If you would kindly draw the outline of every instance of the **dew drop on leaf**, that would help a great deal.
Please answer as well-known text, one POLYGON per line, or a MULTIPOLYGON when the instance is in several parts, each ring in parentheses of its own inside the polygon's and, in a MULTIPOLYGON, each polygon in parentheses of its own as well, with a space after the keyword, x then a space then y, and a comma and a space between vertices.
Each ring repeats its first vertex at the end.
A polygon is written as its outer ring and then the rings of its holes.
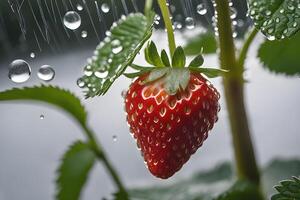
POLYGON ((26 61, 19 59, 17 59, 10 64, 9 71, 8 75, 9 79, 16 83, 23 83, 27 81, 30 78, 31 74, 31 69, 29 65, 26 61))
POLYGON ((81 23, 81 18, 79 14, 77 12, 73 11, 70 11, 66 13, 63 20, 64 24, 68 29, 75 30, 80 27, 81 23))
POLYGON ((39 79, 44 80, 42 81, 46 81, 48 82, 54 79, 55 75, 55 71, 54 70, 51 66, 47 65, 42 65, 44 66, 41 66, 37 74, 39 79))
POLYGON ((96 73, 95 71, 95 76, 102 79, 106 78, 108 75, 108 71, 97 71, 96 73))
POLYGON ((83 88, 85 85, 85 83, 80 77, 77 81, 77 86, 81 88, 83 88))
POLYGON ((40 117, 41 121, 42 120, 46 117, 45 116, 41 114, 40 117))
POLYGON ((119 47, 114 47, 112 50, 113 53, 116 54, 120 53, 123 49, 123 47, 121 46, 117 46, 119 47))
POLYGON ((112 137, 114 142, 116 142, 118 138, 116 135, 113 135, 112 137))

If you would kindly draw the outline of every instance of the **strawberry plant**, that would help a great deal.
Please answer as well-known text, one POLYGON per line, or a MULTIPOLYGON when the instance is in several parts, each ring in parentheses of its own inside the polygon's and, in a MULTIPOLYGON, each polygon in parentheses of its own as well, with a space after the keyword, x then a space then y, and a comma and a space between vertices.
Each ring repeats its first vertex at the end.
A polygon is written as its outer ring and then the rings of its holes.
MULTIPOLYGON (((135 140, 149 170, 156 178, 167 179, 180 170, 184 170, 183 166, 204 143, 218 119, 218 113, 222 106, 218 101, 222 95, 227 105, 232 137, 235 160, 235 172, 228 164, 222 165, 189 181, 184 181, 162 188, 136 189, 128 190, 124 185, 114 167, 110 162, 105 152, 87 123, 87 113, 80 100, 70 92, 53 86, 43 86, 19 89, 15 88, 0 93, 0 101, 17 100, 29 100, 45 102, 60 108, 69 114, 77 121, 86 137, 86 141, 77 141, 73 143, 63 157, 58 171, 56 199, 61 200, 75 200, 80 198, 81 191, 87 180, 89 172, 97 160, 102 163, 115 184, 117 191, 114 198, 118 200, 137 199, 207 199, 211 200, 258 199, 265 199, 264 190, 269 190, 270 185, 266 183, 272 175, 265 169, 259 170, 252 141, 244 99, 244 88, 245 82, 243 74, 246 69, 246 60, 250 46, 259 32, 266 36, 258 51, 258 57, 264 67, 271 71, 291 76, 300 74, 299 60, 300 0, 248 0, 248 13, 253 21, 254 26, 245 37, 241 49, 237 48, 232 27, 231 2, 226 0, 213 0, 215 12, 215 35, 209 31, 189 40, 189 44, 184 47, 177 44, 167 0, 157 0, 167 33, 169 46, 160 50, 151 38, 156 15, 152 9, 154 0, 146 0, 144 13, 134 13, 120 19, 112 25, 105 38, 97 47, 93 55, 84 68, 84 74, 77 82, 78 86, 83 89, 86 98, 94 98, 106 94, 121 75, 134 80, 125 95, 125 110, 130 132, 135 140), (204 54, 218 53, 220 68, 204 67, 204 54), (220 94, 209 80, 217 77, 223 78, 224 94, 220 94), (135 57, 144 50, 145 66, 135 62, 135 57), (197 192, 189 192, 189 188, 197 188, 197 192), (192 57, 191 62, 187 62, 188 55, 192 57), (200 187, 206 187, 207 191, 202 191, 200 187)), ((292 180, 280 182, 280 186, 275 187, 278 192, 272 199, 300 199, 299 178, 294 176, 292 180)), ((295 176, 299 175, 300 163, 295 161, 295 170, 289 171, 295 176)), ((270 168, 275 169, 277 165, 273 163, 270 168)))

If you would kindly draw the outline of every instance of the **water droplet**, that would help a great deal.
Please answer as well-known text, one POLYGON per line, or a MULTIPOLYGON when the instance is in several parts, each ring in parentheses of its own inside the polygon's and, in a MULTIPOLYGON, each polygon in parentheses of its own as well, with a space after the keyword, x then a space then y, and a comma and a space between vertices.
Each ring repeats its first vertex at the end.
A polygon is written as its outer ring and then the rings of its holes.
POLYGON ((116 54, 120 53, 123 49, 123 47, 121 46, 117 46, 119 47, 114 47, 112 50, 113 53, 116 54))
POLYGON ((33 52, 31 52, 30 55, 31 58, 35 58, 35 53, 33 52))
POLYGON ((268 36, 267 35, 267 39, 271 41, 274 41, 276 39, 275 36, 270 36, 272 35, 268 36))
POLYGON ((268 10, 264 13, 268 16, 269 16, 273 13, 269 10, 268 10))
POLYGON ((82 30, 81 35, 82 38, 86 38, 88 34, 87 31, 83 31, 82 30))
POLYGON ((230 10, 230 15, 231 19, 235 19, 237 16, 237 10, 233 7, 231 7, 230 10))
POLYGON ((187 29, 193 29, 195 26, 195 22, 193 18, 191 17, 187 17, 185 20, 186 25, 187 29))
POLYGON ((21 83, 25 82, 30 78, 31 74, 31 69, 29 65, 26 61, 19 59, 17 59, 10 64, 8 78, 9 76, 9 79, 16 83, 21 83))
POLYGON ((207 9, 204 3, 202 3, 198 5, 197 8, 197 13, 201 15, 205 15, 207 13, 207 9))
POLYGON ((127 90, 123 90, 121 93, 121 96, 124 98, 126 98, 127 92, 127 90))
POLYGON ((174 28, 179 30, 182 29, 182 23, 180 22, 175 21, 174 24, 174 28))
POLYGON ((107 71, 97 71, 96 73, 95 71, 95 76, 101 79, 103 79, 107 77, 109 72, 107 71))
POLYGON ((42 120, 46 117, 45 116, 41 114, 40 117, 41 121, 42 120))
POLYGON ((41 66, 37 74, 40 79, 44 81, 48 81, 46 82, 53 80, 55 76, 55 72, 53 68, 51 66, 47 65, 42 65, 44 66, 41 66))
POLYGON ((116 142, 118 137, 116 136, 118 135, 113 135, 112 138, 114 142, 116 142))
POLYGON ((81 23, 81 18, 79 14, 77 12, 73 11, 70 11, 66 13, 64 17, 64 21, 63 21, 65 26, 70 29, 73 30, 74 30, 80 27, 81 23))
POLYGON ((77 83, 78 87, 83 88, 85 85, 85 83, 80 77, 77 81, 77 83))
POLYGON ((82 11, 83 10, 83 6, 81 4, 77 4, 76 8, 77 8, 78 11, 82 11))
POLYGON ((103 3, 101 6, 101 10, 105 13, 108 13, 110 10, 110 8, 108 4, 107 3, 103 3))

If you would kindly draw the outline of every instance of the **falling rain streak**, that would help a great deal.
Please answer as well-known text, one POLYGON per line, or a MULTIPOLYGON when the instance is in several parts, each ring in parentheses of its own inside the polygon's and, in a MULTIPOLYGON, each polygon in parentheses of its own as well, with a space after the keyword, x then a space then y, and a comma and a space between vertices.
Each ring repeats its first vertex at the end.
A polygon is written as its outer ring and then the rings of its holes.
MULTIPOLYGON (((99 0, 88 1, 84 0, 79 0, 75 2, 71 0, 38 0, 34 1, 22 0, 8 0, 8 5, 18 21, 20 29, 24 39, 36 42, 36 49, 29 47, 33 51, 40 51, 48 45, 52 49, 58 50, 64 45, 68 45, 68 42, 76 37, 77 41, 81 44, 88 39, 92 39, 96 36, 99 42, 103 39, 111 22, 108 18, 112 16, 114 21, 118 20, 122 13, 127 15, 131 12, 139 11, 140 1, 134 0, 110 0, 103 2, 99 0)), ((216 25, 217 20, 213 8, 213 2, 208 0, 180 0, 178 1, 168 1, 169 8, 172 15, 173 27, 178 30, 184 28, 189 29, 193 29, 197 26, 202 27, 197 23, 205 21, 214 30, 217 36, 218 32, 216 25)), ((232 2, 230 0, 231 13, 231 17, 233 21, 233 37, 237 37, 237 31, 246 26, 248 22, 238 18, 238 14, 232 2)), ((157 16, 155 22, 155 28, 161 28, 163 24, 157 16)), ((114 52, 120 51, 120 48, 115 48, 114 52)), ((272 40, 272 37, 267 38, 272 40)))

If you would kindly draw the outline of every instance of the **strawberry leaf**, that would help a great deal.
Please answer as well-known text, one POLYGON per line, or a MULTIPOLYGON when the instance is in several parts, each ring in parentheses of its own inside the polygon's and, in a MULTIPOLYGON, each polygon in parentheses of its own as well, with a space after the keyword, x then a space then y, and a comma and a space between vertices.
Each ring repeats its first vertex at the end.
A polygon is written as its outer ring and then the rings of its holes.
POLYGON ((161 58, 164 65, 164 66, 168 67, 172 66, 171 65, 168 55, 165 50, 162 50, 161 54, 161 58))
POLYGON ((0 101, 4 101, 25 100, 31 100, 43 102, 53 105, 62 109, 68 113, 72 116, 84 127, 86 126, 87 113, 86 113, 85 109, 78 98, 70 92, 53 86, 48 86, 40 85, 42 86, 34 87, 30 88, 26 87, 22 89, 15 88, 6 91, 0 92, 0 101))
POLYGON ((288 75, 299 75, 300 73, 300 58, 299 54, 300 38, 300 33, 297 33, 295 36, 289 39, 284 40, 280 41, 265 41, 260 47, 258 52, 258 56, 261 61, 266 68, 273 72, 288 75))
MULTIPOLYGON (((261 198, 256 186, 246 181, 242 180, 236 182, 236 177, 234 171, 230 163, 224 163, 213 168, 208 171, 200 172, 194 174, 189 178, 177 181, 169 185, 161 186, 154 186, 146 188, 141 188, 129 191, 132 199, 147 200, 169 199, 184 200, 260 200, 261 198)), ((278 182, 278 181, 296 174, 300 174, 300 160, 274 160, 261 170, 262 175, 261 186, 266 192, 266 196, 270 196, 274 192, 272 186, 278 182)), ((282 200, 295 200, 293 199, 279 199, 282 200)))
POLYGON ((273 195, 271 199, 272 200, 289 200, 300 199, 300 178, 298 177, 294 177, 290 180, 285 180, 280 182, 280 185, 278 185, 274 187, 278 192, 278 194, 273 195))
POLYGON ((57 184, 57 192, 56 196, 58 200, 78 200, 80 197, 81 190, 85 183, 88 178, 88 175, 95 162, 96 157, 88 144, 78 141, 77 141, 68 150, 63 157, 61 164, 58 170, 58 178, 56 182, 57 184))
POLYGON ((83 87, 87 89, 85 92, 87 98, 105 94, 116 79, 123 74, 126 69, 133 61, 146 41, 149 39, 152 33, 153 23, 153 18, 155 17, 148 18, 138 12, 121 19, 116 23, 114 23, 111 29, 104 41, 100 43, 95 52, 95 55, 90 59, 89 63, 85 68, 85 76, 79 79, 84 85, 83 87))
POLYGON ((270 40, 279 39, 289 38, 299 31, 300 27, 300 17, 299 19, 300 11, 299 4, 300 4, 299 0, 249 0, 249 13, 251 17, 254 21, 255 26, 261 30, 263 34, 267 36, 270 40))
POLYGON ((185 54, 191 56, 191 55, 206 54, 211 54, 216 53, 217 49, 217 42, 215 38, 215 36, 213 32, 205 32, 207 33, 202 33, 188 40, 187 43, 184 48, 185 54), (203 48, 203 52, 201 51, 203 48))
POLYGON ((213 200, 265 200, 260 192, 260 188, 254 184, 245 180, 239 180, 231 186, 228 190, 213 200))
POLYGON ((185 68, 174 68, 170 70, 169 71, 165 79, 165 88, 168 94, 173 95, 174 95, 180 90, 184 90, 187 86, 190 80, 190 71, 185 68))
POLYGON ((147 56, 150 62, 149 64, 151 64, 158 67, 163 67, 164 65, 159 54, 157 50, 157 48, 154 42, 152 41, 151 41, 148 46, 147 49, 147 54, 148 54, 147 56))
POLYGON ((201 54, 197 56, 191 61, 191 64, 190 62, 189 67, 192 67, 196 68, 202 66, 204 62, 204 59, 202 55, 201 54))
POLYGON ((128 78, 132 79, 140 76, 148 72, 147 70, 143 70, 145 71, 141 71, 133 73, 124 73, 123 75, 128 78))
POLYGON ((149 75, 146 80, 146 83, 148 83, 156 80, 161 78, 167 74, 169 70, 168 68, 161 68, 163 69, 158 69, 151 71, 149 75))
POLYGON ((177 47, 172 58, 172 66, 175 68, 181 68, 185 67, 186 61, 186 57, 183 49, 180 45, 179 47, 177 47))
POLYGON ((198 72, 203 74, 207 76, 209 78, 216 78, 222 76, 223 76, 227 73, 229 72, 227 70, 212 68, 205 68, 203 67, 199 68, 195 68, 191 67, 189 69, 192 71, 198 72))

